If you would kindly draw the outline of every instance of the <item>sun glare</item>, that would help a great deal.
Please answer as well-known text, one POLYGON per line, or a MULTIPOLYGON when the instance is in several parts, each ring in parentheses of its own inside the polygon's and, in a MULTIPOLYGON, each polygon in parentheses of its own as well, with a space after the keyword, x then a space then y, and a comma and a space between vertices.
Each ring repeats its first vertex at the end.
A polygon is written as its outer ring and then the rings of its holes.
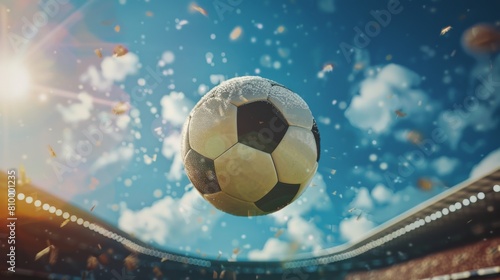
POLYGON ((29 92, 30 86, 31 81, 29 72, 25 66, 21 62, 17 61, 4 61, 0 60, 0 99, 5 100, 15 100, 23 98, 29 92))

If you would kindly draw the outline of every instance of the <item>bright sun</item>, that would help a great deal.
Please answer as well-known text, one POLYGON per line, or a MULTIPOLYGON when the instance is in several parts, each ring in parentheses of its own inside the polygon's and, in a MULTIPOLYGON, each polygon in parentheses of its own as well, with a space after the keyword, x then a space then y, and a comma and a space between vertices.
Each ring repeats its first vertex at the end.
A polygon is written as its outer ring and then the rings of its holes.
POLYGON ((0 62, 0 99, 5 100, 14 100, 19 99, 25 96, 29 92, 31 80, 29 71, 27 69, 21 62, 17 61, 2 60, 0 62))

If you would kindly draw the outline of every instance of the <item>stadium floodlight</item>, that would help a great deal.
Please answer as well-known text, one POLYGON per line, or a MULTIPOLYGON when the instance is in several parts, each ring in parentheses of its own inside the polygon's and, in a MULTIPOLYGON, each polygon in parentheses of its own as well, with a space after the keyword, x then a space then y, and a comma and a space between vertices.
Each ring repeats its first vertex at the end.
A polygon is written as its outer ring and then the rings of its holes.
POLYGON ((477 197, 473 195, 469 198, 469 199, 471 203, 473 203, 477 202, 477 197))
POLYGON ((494 191, 496 192, 500 192, 500 185, 494 185, 493 188, 494 191))
POLYGON ((481 200, 485 198, 485 194, 483 192, 479 192, 477 196, 478 199, 481 200))

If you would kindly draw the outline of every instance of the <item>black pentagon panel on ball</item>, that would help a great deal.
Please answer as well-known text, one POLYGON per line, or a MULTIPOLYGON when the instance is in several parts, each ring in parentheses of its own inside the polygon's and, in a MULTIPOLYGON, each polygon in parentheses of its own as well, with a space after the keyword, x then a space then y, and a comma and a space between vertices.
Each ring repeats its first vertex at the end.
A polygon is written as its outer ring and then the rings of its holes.
POLYGON ((260 209, 266 212, 273 212, 281 209, 291 203, 296 195, 300 187, 300 184, 289 184, 278 182, 273 188, 272 190, 259 200, 254 203, 260 209))
POLYGON ((317 162, 319 162, 320 156, 320 150, 321 152, 320 145, 320 135, 319 130, 316 122, 314 118, 313 120, 313 126, 311 130, 314 136, 316 144, 317 150, 317 162))
POLYGON ((203 156, 192 149, 188 151, 186 156, 184 160, 186 172, 190 180, 198 191, 203 194, 211 194, 216 193, 221 191, 217 178, 215 171, 214 161, 210 159, 203 156))
POLYGON ((268 101, 256 101, 238 107, 237 116, 237 122, 238 142, 244 144, 261 151, 272 153, 284 136, 288 128, 288 125, 282 113, 268 101))

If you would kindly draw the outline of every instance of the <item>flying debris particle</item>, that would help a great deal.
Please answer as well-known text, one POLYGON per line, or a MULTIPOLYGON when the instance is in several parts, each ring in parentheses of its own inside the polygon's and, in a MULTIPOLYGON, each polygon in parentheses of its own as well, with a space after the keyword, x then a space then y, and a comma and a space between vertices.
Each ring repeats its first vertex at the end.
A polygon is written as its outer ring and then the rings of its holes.
POLYGON ((155 274, 156 278, 160 278, 164 275, 163 274, 158 266, 154 266, 153 269, 153 273, 155 274))
POLYGON ((213 274, 213 279, 217 279, 218 278, 218 274, 214 269, 213 274))
POLYGON ((116 33, 120 32, 121 28, 120 25, 116 25, 114 28, 115 32, 118 32, 116 33))
POLYGON ((331 169, 330 173, 332 174, 330 175, 335 175, 336 174, 336 170, 335 169, 331 169))
POLYGON ((423 190, 427 191, 432 189, 433 183, 430 179, 424 178, 419 178, 417 182, 418 187, 423 190))
POLYGON ((95 49, 94 51, 96 55, 100 58, 104 57, 103 56, 102 53, 100 49, 95 49))
POLYGON ((129 107, 127 103, 123 102, 118 102, 112 109, 112 113, 116 115, 121 115, 128 111, 129 107))
POLYGON ((67 219, 61 223, 60 228, 61 228, 67 225, 70 221, 71 220, 67 219))
POLYGON ((122 45, 118 45, 114 47, 113 52, 113 56, 116 57, 120 57, 126 55, 128 53, 128 49, 122 45))
POLYGON ((231 32, 230 35, 230 39, 233 41, 237 40, 238 39, 239 39, 242 34, 243 30, 240 26, 236 26, 231 32))
POLYGON ((284 233, 284 229, 280 229, 275 233, 274 237, 277 238, 279 237, 284 233))
POLYGON ((335 192, 332 193, 334 196, 337 195, 337 191, 333 191, 335 192))
POLYGON ((181 30, 183 26, 187 25, 189 22, 186 20, 180 20, 176 25, 176 29, 179 30, 181 30))
POLYGON ((442 27, 440 34, 442 36, 444 35, 452 29, 452 28, 451 26, 447 26, 443 28, 442 27))
POLYGON ((456 49, 455 51, 454 49, 450 55, 452 57, 454 57, 456 53, 456 49))
POLYGON ((49 145, 48 146, 49 152, 51 157, 53 158, 57 157, 56 153, 53 148, 49 145))
POLYGON ((275 33, 280 34, 284 33, 286 29, 285 28, 283 25, 280 25, 277 29, 275 33))
POLYGON ((406 135, 407 140, 413 144, 418 145, 423 141, 423 137, 421 133, 413 130, 409 132, 408 131, 407 137, 406 135))
POLYGON ((468 225, 472 220, 472 219, 468 221, 467 222, 468 225))
POLYGON ((24 184, 29 184, 31 181, 31 179, 26 176, 26 173, 24 165, 20 165, 19 170, 19 174, 20 174, 18 183, 20 186, 24 184))
POLYGON ((49 246, 45 248, 36 254, 35 258, 35 262, 36 261, 50 252, 51 248, 54 245, 49 245, 49 246))
POLYGON ((334 68, 334 65, 332 63, 328 63, 324 65, 322 71, 325 72, 332 72, 334 68))
POLYGON ((363 69, 364 67, 363 63, 359 62, 358 62, 353 66, 354 70, 358 70, 358 71, 363 69))
POLYGON ((99 180, 94 177, 92 177, 91 180, 91 182, 88 188, 91 190, 94 190, 97 186, 99 184, 99 180))
POLYGON ((234 250, 233 248, 233 253, 234 255, 238 255, 240 253, 240 249, 239 248, 235 248, 234 250))
POLYGON ((226 272, 224 269, 223 271, 221 271, 219 278, 219 279, 223 279, 225 275, 225 271, 226 272))
POLYGON ((100 244, 98 243, 97 245, 100 251, 101 249, 102 251, 102 248, 100 244))
POLYGON ((191 3, 189 7, 191 12, 197 12, 207 17, 208 15, 207 11, 195 3, 191 3))
POLYGON ((157 158, 157 154, 154 154, 152 158, 152 161, 155 162, 157 158))
POLYGON ((347 211, 350 213, 351 213, 356 210, 356 208, 352 208, 347 211))
POLYGON ((168 258, 167 257, 163 257, 161 260, 161 262, 164 262, 168 260, 168 258))
POLYGON ((388 61, 392 60, 392 55, 390 54, 388 54, 385 59, 388 61))
POLYGON ((127 270, 130 271, 136 270, 138 266, 138 257, 133 254, 132 254, 128 256, 124 259, 124 264, 127 270))
POLYGON ((359 220, 361 217, 362 216, 362 212, 356 217, 356 221, 360 221, 359 220))
POLYGON ((58 249, 53 245, 51 245, 50 248, 49 259, 49 263, 50 265, 54 265, 57 261, 58 253, 58 249))
POLYGON ((87 260, 87 270, 93 270, 97 268, 99 264, 98 259, 94 256, 89 256, 87 260))
POLYGON ((402 118, 407 116, 408 115, 401 110, 396 110, 395 112, 397 116, 397 117, 401 117, 402 118))
POLYGON ((145 13, 147 17, 153 17, 154 16, 153 12, 149 11, 145 11, 147 12, 145 13))
POLYGON ((95 209, 96 205, 95 204, 90 208, 90 212, 91 212, 95 209))

